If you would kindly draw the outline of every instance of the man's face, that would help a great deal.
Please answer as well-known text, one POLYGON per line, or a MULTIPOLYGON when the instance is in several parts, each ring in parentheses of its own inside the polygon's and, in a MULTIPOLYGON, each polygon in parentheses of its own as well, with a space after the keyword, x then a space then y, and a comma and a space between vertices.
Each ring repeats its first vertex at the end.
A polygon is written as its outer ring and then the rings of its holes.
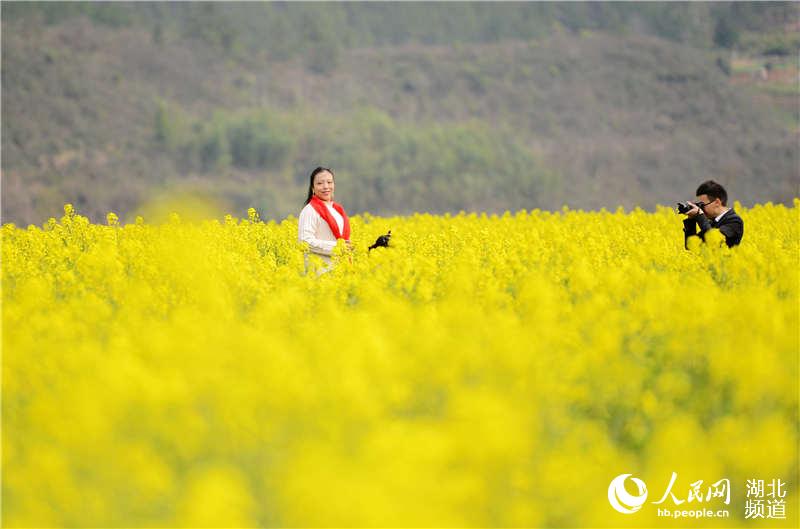
POLYGON ((696 200, 705 204, 702 209, 707 217, 713 218, 719 215, 723 211, 723 207, 719 199, 712 199, 705 194, 696 196, 696 200))

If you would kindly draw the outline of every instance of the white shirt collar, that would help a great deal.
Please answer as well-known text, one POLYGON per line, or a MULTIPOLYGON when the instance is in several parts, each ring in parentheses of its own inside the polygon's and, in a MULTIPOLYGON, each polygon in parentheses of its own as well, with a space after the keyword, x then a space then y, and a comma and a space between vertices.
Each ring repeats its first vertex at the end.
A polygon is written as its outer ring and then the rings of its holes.
POLYGON ((720 219, 729 211, 730 211, 730 208, 728 208, 715 218, 715 222, 719 222, 720 219))

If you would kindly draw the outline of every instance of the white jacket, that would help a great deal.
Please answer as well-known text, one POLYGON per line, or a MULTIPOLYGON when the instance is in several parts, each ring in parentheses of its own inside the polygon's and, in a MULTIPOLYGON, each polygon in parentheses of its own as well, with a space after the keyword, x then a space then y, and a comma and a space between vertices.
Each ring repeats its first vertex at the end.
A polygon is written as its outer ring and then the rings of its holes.
MULTIPOLYGON (((311 251, 322 258, 328 264, 330 264, 332 251, 337 244, 337 240, 327 223, 319 214, 310 203, 301 210, 298 221, 298 242, 308 242, 311 251)), ((338 224, 343 221, 340 214, 331 207, 328 207, 338 224)))

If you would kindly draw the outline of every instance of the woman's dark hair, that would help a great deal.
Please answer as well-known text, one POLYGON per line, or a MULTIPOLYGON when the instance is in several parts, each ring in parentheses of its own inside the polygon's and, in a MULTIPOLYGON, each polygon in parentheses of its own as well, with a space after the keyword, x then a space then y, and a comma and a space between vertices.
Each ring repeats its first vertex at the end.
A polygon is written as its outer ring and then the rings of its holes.
POLYGON ((322 172, 328 171, 335 179, 334 171, 329 168, 318 166, 311 172, 307 198, 306 199, 304 205, 307 205, 310 201, 313 195, 314 180, 316 175, 322 172))

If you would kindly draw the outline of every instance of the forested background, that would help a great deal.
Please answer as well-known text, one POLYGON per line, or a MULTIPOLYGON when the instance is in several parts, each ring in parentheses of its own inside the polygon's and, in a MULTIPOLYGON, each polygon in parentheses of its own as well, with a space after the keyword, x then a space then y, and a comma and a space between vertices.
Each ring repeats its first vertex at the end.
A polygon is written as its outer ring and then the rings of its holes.
POLYGON ((266 219, 280 219, 302 208, 310 170, 320 164, 336 170, 337 198, 349 212, 392 213, 576 208, 652 207, 692 197, 696 184, 713 177, 727 186, 733 199, 743 202, 790 202, 798 193, 798 51, 800 47, 800 3, 749 3, 35 3, 2 4, 2 222, 42 223, 69 202, 95 221, 114 210, 125 221, 175 196, 211 197, 219 210, 241 216, 252 206, 266 219))

